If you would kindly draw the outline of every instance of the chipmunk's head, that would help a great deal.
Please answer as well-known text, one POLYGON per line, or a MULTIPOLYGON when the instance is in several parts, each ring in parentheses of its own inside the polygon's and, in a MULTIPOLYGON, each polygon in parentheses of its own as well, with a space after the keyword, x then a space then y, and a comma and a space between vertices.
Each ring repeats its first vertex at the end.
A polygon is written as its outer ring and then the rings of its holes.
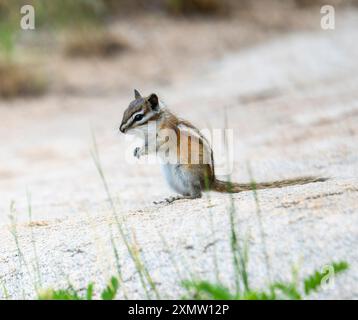
POLYGON ((153 93, 147 97, 142 97, 139 92, 135 88, 134 93, 135 99, 130 103, 128 107, 125 111, 123 115, 122 122, 119 129, 122 133, 126 133, 133 129, 138 128, 147 125, 148 121, 156 119, 160 112, 159 100, 157 95, 153 93))

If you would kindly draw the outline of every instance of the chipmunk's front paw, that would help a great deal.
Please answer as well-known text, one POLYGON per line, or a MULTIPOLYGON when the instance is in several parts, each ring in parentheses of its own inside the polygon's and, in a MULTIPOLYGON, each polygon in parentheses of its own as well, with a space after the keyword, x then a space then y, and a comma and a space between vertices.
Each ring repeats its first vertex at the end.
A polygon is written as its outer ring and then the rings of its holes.
POLYGON ((134 150, 134 157, 138 158, 139 159, 141 155, 141 148, 140 147, 136 147, 134 150))

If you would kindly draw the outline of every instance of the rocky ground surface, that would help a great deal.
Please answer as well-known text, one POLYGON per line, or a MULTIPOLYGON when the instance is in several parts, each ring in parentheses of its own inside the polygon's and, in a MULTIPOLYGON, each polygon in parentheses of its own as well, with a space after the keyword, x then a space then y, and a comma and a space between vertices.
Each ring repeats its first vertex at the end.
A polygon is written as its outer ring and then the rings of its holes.
MULTIPOLYGON (((131 155, 133 147, 117 130, 122 113, 131 98, 133 85, 146 94, 154 90, 173 111, 196 124, 200 128, 232 128, 234 132, 234 161, 232 180, 249 182, 248 161, 256 181, 272 180, 307 175, 330 177, 326 182, 259 191, 260 220, 252 191, 232 195, 235 206, 235 225, 241 239, 247 239, 249 246, 249 273, 253 288, 263 287, 267 281, 263 244, 259 226, 263 226, 272 279, 289 279, 294 265, 299 267, 301 277, 333 261, 344 260, 350 264, 350 270, 334 280, 334 284, 312 297, 317 298, 358 299, 358 131, 358 45, 355 37, 358 26, 358 13, 351 11, 340 14, 335 31, 321 31, 318 27, 271 35, 257 31, 257 42, 241 46, 249 36, 233 22, 176 22, 164 31, 157 22, 147 21, 150 40, 143 38, 139 27, 128 28, 137 58, 129 54, 108 61, 74 62, 59 58, 54 67, 58 77, 70 79, 67 86, 41 98, 0 102, 0 136, 2 140, 0 176, 0 279, 2 287, 0 297, 21 298, 35 297, 35 283, 44 288, 65 286, 69 280, 76 288, 83 288, 92 280, 99 290, 117 270, 113 252, 113 240, 118 251, 123 277, 121 296, 125 294, 132 298, 146 298, 137 273, 120 236, 103 186, 91 157, 92 142, 91 131, 95 135, 102 164, 119 218, 131 243, 135 243, 157 287, 161 298, 179 297, 183 292, 179 281, 193 276, 215 281, 216 275, 229 286, 233 279, 230 245, 229 209, 231 202, 229 195, 211 193, 198 200, 183 200, 167 206, 153 205, 152 201, 171 195, 157 165, 141 164, 125 160, 131 155), (157 53, 151 46, 145 62, 138 58, 148 49, 148 43, 163 44, 157 53), (16 216, 17 246, 12 231, 9 214, 16 216), (28 201, 32 208, 32 223, 28 223, 28 201), (131 66, 136 63, 138 74, 133 74, 131 66)), ((218 149, 214 151, 218 157, 222 151, 218 149)), ((125 24, 113 28, 125 29, 125 24)))

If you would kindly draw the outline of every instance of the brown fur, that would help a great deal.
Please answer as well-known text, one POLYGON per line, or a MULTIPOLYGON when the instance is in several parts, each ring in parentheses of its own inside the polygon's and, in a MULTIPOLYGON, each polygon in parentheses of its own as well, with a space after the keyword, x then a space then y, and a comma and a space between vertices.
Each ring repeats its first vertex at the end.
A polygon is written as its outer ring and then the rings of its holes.
POLYGON ((212 160, 212 166, 203 164, 203 139, 206 139, 200 133, 198 129, 188 121, 180 119, 170 112, 166 110, 166 121, 163 121, 159 129, 171 129, 175 131, 177 135, 177 149, 178 159, 183 163, 184 159, 186 164, 181 165, 186 166, 187 170, 201 170, 203 178, 201 182, 203 189, 208 189, 219 192, 232 193, 236 193, 244 191, 287 187, 288 186, 301 185, 318 182, 323 182, 327 180, 327 178, 316 177, 312 176, 301 177, 274 181, 270 182, 250 183, 238 183, 223 181, 216 179, 214 169, 214 160, 211 152, 212 160), (198 140, 200 145, 199 150, 199 157, 200 161, 199 164, 191 164, 191 137, 181 133, 180 135, 179 125, 183 124, 194 130, 203 138, 198 140), (180 149, 180 138, 187 138, 188 142, 184 148, 180 149))

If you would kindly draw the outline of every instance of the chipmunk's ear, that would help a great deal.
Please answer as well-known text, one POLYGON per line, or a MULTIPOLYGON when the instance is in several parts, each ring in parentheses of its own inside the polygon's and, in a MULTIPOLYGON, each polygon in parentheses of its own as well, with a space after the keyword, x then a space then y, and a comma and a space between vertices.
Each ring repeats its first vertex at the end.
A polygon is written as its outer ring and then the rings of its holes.
POLYGON ((159 108, 159 103, 158 96, 155 94, 153 93, 149 96, 148 101, 150 102, 151 108, 155 111, 157 111, 159 108))
POLYGON ((134 93, 135 99, 137 99, 141 98, 141 95, 137 89, 134 89, 134 93))

